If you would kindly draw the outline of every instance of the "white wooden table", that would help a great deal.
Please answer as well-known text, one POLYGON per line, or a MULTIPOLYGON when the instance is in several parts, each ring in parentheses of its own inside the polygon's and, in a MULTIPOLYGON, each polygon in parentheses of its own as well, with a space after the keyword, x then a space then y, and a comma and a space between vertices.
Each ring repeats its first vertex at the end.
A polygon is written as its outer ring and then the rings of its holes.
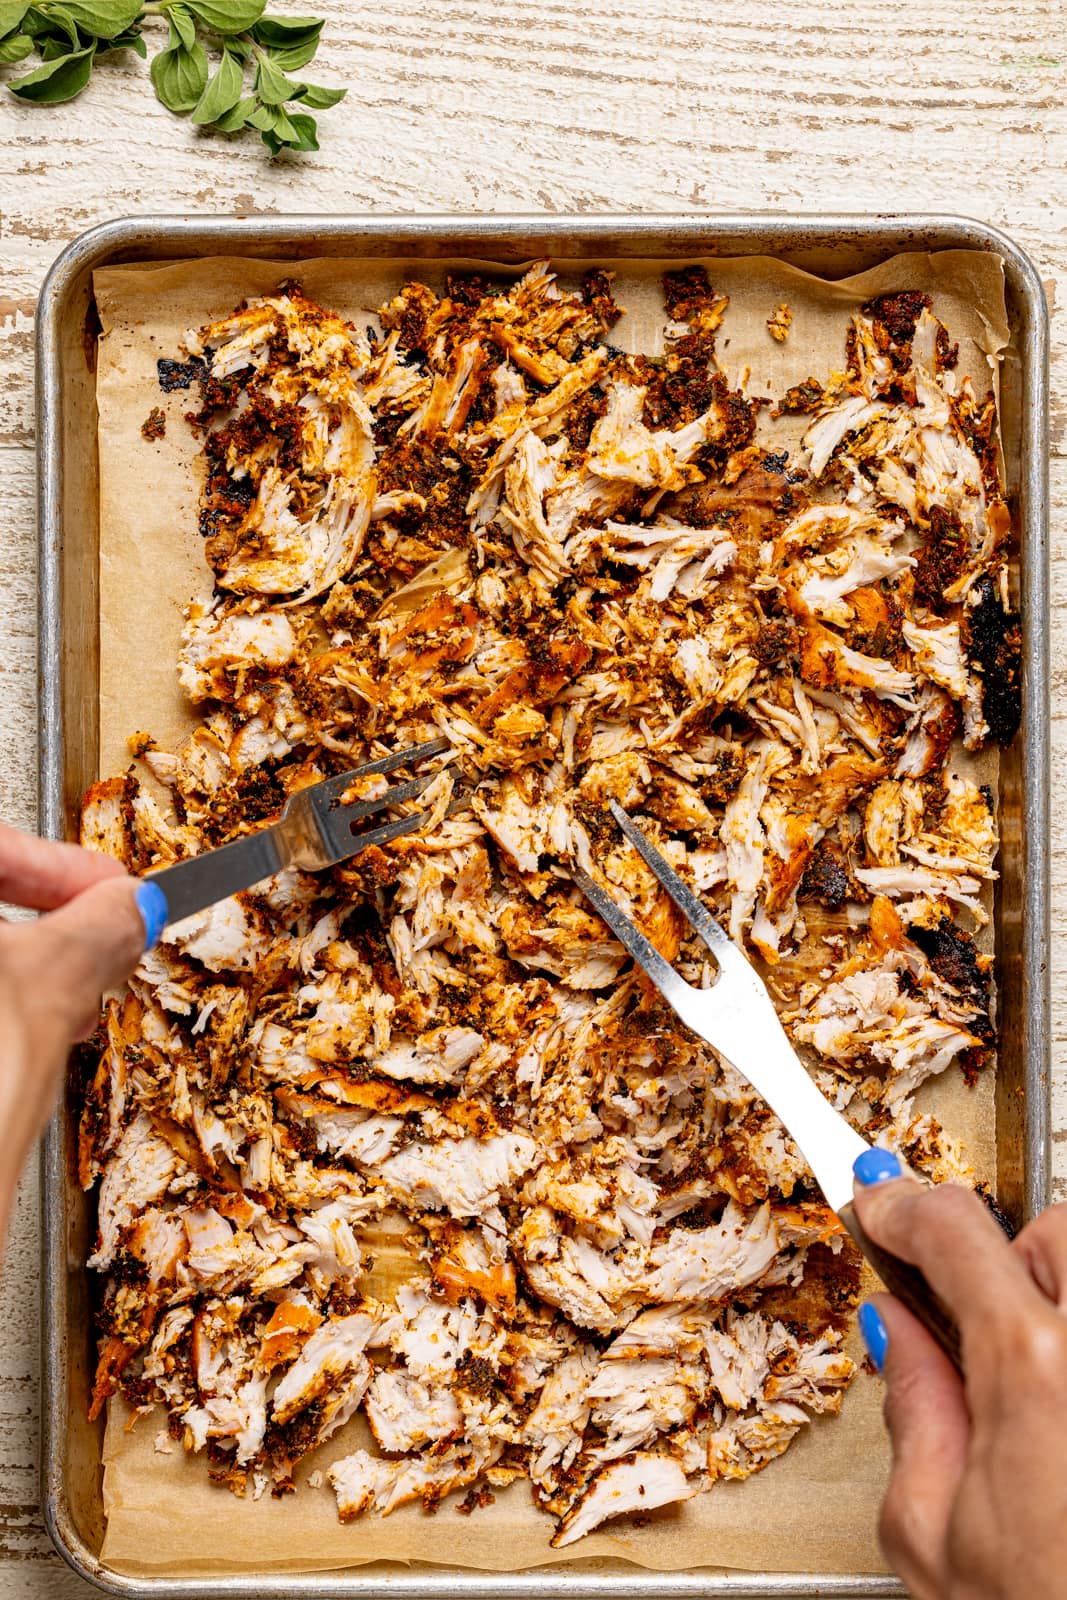
MULTIPOLYGON (((750 0, 571 0, 367 0, 285 4, 329 17, 315 78, 350 85, 348 101, 320 119, 321 154, 271 163, 258 144, 204 138, 154 102, 141 63, 106 64, 87 93, 68 106, 42 110, 0 100, 0 817, 31 829, 35 819, 35 575, 32 330, 36 296, 46 269, 65 243, 95 222, 130 213, 467 211, 920 210, 971 214, 1007 229, 1039 264, 1053 309, 1052 477, 1054 941, 1063 933, 1067 880, 1067 664, 1067 532, 1059 532, 1067 506, 1067 356, 1063 349, 1067 262, 1067 25, 1051 0, 939 0, 909 8, 866 0, 779 0, 773 8, 750 0)), ((37 1183, 31 1173, 24 1181, 0 1289, 0 1600, 72 1600, 92 1593, 52 1555, 37 1512, 37 1183)), ((1058 1192, 1067 1198, 1067 1003, 1055 1006, 1058 1192)))

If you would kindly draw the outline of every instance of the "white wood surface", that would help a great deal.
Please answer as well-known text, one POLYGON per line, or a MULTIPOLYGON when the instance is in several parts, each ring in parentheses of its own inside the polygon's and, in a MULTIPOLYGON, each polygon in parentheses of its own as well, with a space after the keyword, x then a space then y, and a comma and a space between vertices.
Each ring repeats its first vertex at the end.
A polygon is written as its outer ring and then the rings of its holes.
MULTIPOLYGON (((1062 348, 1067 279, 1067 26, 1057 0, 937 0, 907 8, 898 0, 722 0, 510 0, 319 0, 315 3, 281 7, 329 17, 314 78, 351 86, 347 102, 320 117, 321 154, 271 163, 258 144, 205 138, 154 102, 142 64, 105 64, 87 93, 69 106, 42 110, 0 99, 0 817, 33 827, 35 754, 33 415, 32 329, 35 300, 46 269, 65 243, 95 222, 130 213, 416 211, 917 210, 967 213, 1004 227, 1032 254, 1045 280, 1053 310, 1052 420, 1054 950, 1058 952, 1067 903, 1067 618, 1063 606, 1067 569, 1066 358, 1062 348)), ((37 1196, 33 1174, 24 1181, 0 1289, 0 1600, 73 1600, 93 1593, 52 1555, 37 1512, 37 1196)), ((1067 1004, 1054 1010, 1057 1192, 1067 1199, 1067 1004)), ((1054 955, 1054 990, 1061 987, 1061 956, 1054 955)))

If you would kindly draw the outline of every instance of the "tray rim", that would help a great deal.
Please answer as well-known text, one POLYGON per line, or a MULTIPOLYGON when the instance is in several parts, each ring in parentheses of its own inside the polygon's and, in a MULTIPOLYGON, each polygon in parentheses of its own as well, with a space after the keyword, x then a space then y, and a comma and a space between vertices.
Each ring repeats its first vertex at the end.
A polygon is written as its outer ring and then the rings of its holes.
MULTIPOLYGON (((1022 344, 1023 480, 1028 510, 1022 570, 1026 712, 1021 740, 1024 832, 1029 839, 1047 840, 1049 799, 1048 486, 1048 312, 1042 281, 1032 260, 1008 235, 990 224, 958 214, 711 212, 639 214, 408 214, 340 215, 278 214, 129 216, 101 223, 69 242, 50 268, 40 293, 36 326, 37 373, 39 830, 44 837, 63 838, 63 727, 58 671, 61 637, 62 376, 58 336, 68 297, 89 270, 119 258, 163 261, 210 254, 271 256, 357 253, 371 241, 396 245, 395 255, 429 259, 458 238, 501 253, 515 234, 525 241, 601 240, 601 254, 651 255, 657 241, 676 256, 753 254, 754 237, 765 252, 783 255, 836 244, 893 254, 910 249, 977 249, 1001 255, 1015 296, 1028 308, 1030 335, 1022 344), (649 246, 620 252, 617 236, 649 246)), ((610 1572, 544 1567, 507 1575, 431 1566, 300 1574, 131 1577, 106 1567, 80 1537, 64 1494, 63 1459, 67 1381, 61 1358, 66 1265, 62 1248, 65 1184, 61 1112, 52 1119, 42 1143, 42 1359, 41 1486, 43 1519, 54 1546, 71 1568, 101 1591, 118 1596, 218 1600, 218 1596, 336 1600, 388 1596, 400 1600, 497 1600, 666 1600, 670 1597, 883 1596, 906 1594, 897 1579, 880 1575, 715 1572, 655 1573, 620 1563, 610 1572)), ((1032 1217, 1048 1203, 1050 1152, 1049 872, 1047 849, 1037 849, 1028 861, 1022 889, 1022 960, 1028 976, 1026 1094, 1024 1114, 1025 1216, 1032 1217)))

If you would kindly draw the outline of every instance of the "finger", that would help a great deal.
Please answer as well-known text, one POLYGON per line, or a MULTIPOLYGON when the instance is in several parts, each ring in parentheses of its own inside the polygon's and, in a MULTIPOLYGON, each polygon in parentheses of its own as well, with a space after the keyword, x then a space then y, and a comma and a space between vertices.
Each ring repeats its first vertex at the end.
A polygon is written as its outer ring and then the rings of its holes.
POLYGON ((877 1363, 879 1354, 886 1387, 885 1413, 892 1449, 892 1468, 879 1526, 879 1536, 887 1558, 916 1600, 943 1595, 948 1564, 947 1548, 952 1507, 966 1463, 971 1427, 962 1384, 950 1361, 914 1317, 891 1296, 879 1295, 861 1309, 861 1326, 877 1363))
POLYGON ((906 1262, 916 1265, 959 1323, 964 1346, 964 1367, 969 1371, 968 1346, 983 1346, 989 1327, 1009 1316, 1014 1320, 1034 1314, 1046 1304, 1020 1257, 1012 1253, 1011 1244, 978 1197, 957 1185, 941 1184, 930 1189, 898 1175, 904 1170, 891 1151, 865 1152, 856 1165, 855 1209, 860 1221, 872 1238, 906 1262), (871 1175, 879 1157, 877 1181, 862 1182, 871 1175))
POLYGON ((127 979, 146 948, 157 939, 166 917, 166 900, 157 885, 135 880, 124 875, 95 884, 62 907, 34 923, 9 929, 5 937, 7 963, 17 969, 28 1007, 47 1031, 59 1031, 71 1039, 83 1029, 96 1008, 102 993, 127 979))
POLYGON ((1062 1309, 1067 1309, 1067 1204, 1060 1204, 1048 1208, 1022 1230, 1012 1245, 1013 1252, 1022 1259, 1038 1287, 1047 1298, 1062 1309))
POLYGON ((111 857, 72 844, 44 840, 0 824, 0 900, 37 910, 50 911, 64 904, 76 895, 98 883, 124 874, 123 866, 111 857))

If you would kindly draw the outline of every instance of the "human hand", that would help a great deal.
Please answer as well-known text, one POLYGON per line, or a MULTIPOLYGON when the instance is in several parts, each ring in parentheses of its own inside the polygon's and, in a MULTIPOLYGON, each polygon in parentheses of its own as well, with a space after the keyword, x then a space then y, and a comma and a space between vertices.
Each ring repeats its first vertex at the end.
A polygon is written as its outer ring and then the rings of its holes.
POLYGON ((0 1219, 6 1213, 23 1160, 47 1121, 60 1086, 70 1045, 95 1027, 102 992, 126 979, 147 947, 159 937, 167 910, 159 886, 131 878, 114 859, 71 845, 44 841, 0 825, 0 900, 48 913, 33 922, 0 922, 0 1016, 4 1021, 0 1045, 0 1219))
POLYGON ((882 1245, 918 1267, 953 1314, 961 1331, 964 1380, 923 1327, 892 1297, 880 1294, 860 1309, 861 1330, 886 1384, 885 1410, 894 1460, 878 1532, 887 1558, 916 1600, 1046 1600, 1067 1593, 1067 1249, 1067 1205, 1049 1209, 1010 1243, 977 1195, 953 1185, 925 1188, 904 1176, 895 1155, 879 1150, 865 1153, 857 1163, 856 1211, 865 1229, 882 1245))

